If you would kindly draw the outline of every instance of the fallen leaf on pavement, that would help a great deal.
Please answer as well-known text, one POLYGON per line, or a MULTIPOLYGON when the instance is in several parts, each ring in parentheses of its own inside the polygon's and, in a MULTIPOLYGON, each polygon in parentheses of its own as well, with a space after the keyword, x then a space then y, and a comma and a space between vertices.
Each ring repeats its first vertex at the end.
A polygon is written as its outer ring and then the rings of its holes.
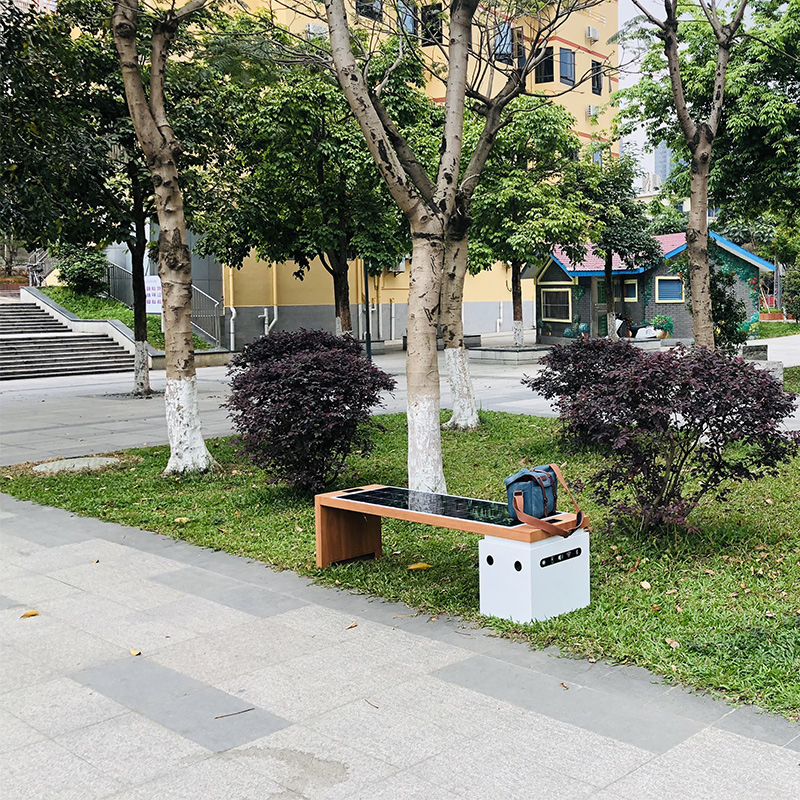
POLYGON ((27 618, 34 617, 39 615, 39 612, 36 610, 28 610, 21 615, 21 618, 27 618))
POLYGON ((563 682, 561 682, 561 686, 564 690, 568 690, 569 688, 570 687, 563 682))
POLYGON ((132 647, 131 647, 129 653, 133 656, 137 656, 141 655, 141 651, 138 650, 132 647))
POLYGON ((357 622, 354 621, 349 625, 346 627, 346 631, 347 630, 357 627, 357 622))

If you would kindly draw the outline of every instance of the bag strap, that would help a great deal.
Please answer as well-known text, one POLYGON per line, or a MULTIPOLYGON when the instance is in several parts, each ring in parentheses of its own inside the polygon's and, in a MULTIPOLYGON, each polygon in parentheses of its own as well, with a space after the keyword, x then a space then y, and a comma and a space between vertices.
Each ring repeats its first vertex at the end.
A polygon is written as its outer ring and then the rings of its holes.
POLYGON ((556 535, 566 538, 583 525, 583 512, 578 508, 577 515, 574 527, 564 530, 544 520, 529 515, 524 512, 524 500, 522 491, 518 491, 513 494, 512 505, 517 516, 521 522, 525 523, 552 535, 556 535))
POLYGON ((558 480, 566 490, 572 502, 576 512, 576 514, 582 516, 582 512, 566 482, 560 469, 556 464, 549 464, 550 468, 554 471, 558 480))

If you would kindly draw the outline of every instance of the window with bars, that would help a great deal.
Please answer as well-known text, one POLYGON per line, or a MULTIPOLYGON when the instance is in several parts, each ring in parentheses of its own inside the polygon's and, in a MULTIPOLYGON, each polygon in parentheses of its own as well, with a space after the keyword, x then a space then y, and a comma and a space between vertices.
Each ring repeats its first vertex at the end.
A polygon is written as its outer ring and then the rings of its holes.
POLYGON ((571 322, 572 318, 571 307, 571 291, 568 289, 542 289, 542 304, 543 310, 542 317, 544 321, 565 322, 571 322))
POLYGON ((567 85, 574 85, 575 81, 575 52, 567 48, 560 48, 559 54, 560 58, 560 82, 567 85))
POLYGON ((382 20, 382 0, 356 0, 356 11, 358 15, 378 21, 382 20))
POLYGON ((603 67, 601 62, 592 60, 591 65, 591 86, 593 94, 602 95, 603 91, 603 67))
POLYGON ((441 44, 443 40, 442 11, 442 5, 439 3, 420 7, 421 35, 421 44, 424 46, 431 46, 441 44))
POLYGON ((636 302, 638 299, 638 280, 625 280, 623 289, 625 302, 636 302))
POLYGON ((545 47, 542 59, 535 65, 535 83, 548 83, 554 81, 554 72, 553 47, 545 47))
POLYGON ((517 69, 524 70, 527 60, 527 55, 523 28, 517 27, 512 30, 512 45, 513 55, 517 69))

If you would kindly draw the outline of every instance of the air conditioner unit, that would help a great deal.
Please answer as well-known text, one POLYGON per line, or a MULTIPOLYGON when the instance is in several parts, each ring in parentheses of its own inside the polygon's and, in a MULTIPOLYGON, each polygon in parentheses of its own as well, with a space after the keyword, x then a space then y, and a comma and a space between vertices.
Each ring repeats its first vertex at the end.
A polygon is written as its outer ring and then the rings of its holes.
POLYGON ((586 113, 587 118, 595 117, 599 114, 601 109, 599 105, 593 105, 591 104, 587 106, 586 113))
POLYGON ((328 25, 317 23, 307 23, 306 28, 306 39, 311 40, 320 38, 328 40, 328 25))
POLYGON ((411 255, 409 254, 404 257, 397 265, 389 269, 390 272, 397 274, 404 273, 406 270, 407 265, 410 266, 411 260, 411 255))
POLYGON ((599 41, 599 32, 597 28, 590 26, 586 28, 586 39, 593 43, 599 41))

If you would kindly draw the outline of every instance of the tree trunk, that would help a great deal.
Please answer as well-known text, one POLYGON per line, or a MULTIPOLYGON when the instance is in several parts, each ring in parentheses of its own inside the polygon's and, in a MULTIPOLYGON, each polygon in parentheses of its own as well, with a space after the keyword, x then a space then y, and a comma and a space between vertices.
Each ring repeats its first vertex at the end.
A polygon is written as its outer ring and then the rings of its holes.
POLYGON ((159 276, 161 280, 165 337, 166 384, 165 399, 170 455, 165 474, 205 471, 215 464, 202 437, 197 402, 197 393, 191 325, 191 256, 188 245, 182 195, 178 179, 177 160, 181 149, 167 118, 164 102, 164 77, 170 44, 180 24, 205 5, 207 0, 191 0, 179 9, 170 9, 152 22, 149 96, 145 93, 140 70, 137 30, 140 19, 138 0, 118 0, 114 7, 112 25, 115 44, 119 55, 127 103, 137 138, 145 155, 154 186, 156 211, 160 228, 159 247, 159 276))
POLYGON ((345 261, 343 265, 339 264, 336 259, 329 255, 334 289, 334 299, 336 319, 336 335, 352 334, 352 324, 350 304, 350 296, 348 263, 345 261))
POLYGON ((611 341, 615 341, 619 340, 619 336, 617 332, 617 324, 613 280, 613 251, 608 251, 605 256, 604 265, 604 282, 606 295, 607 317, 608 336, 611 341))
POLYGON ((524 326, 521 277, 522 265, 520 261, 514 260, 511 263, 511 282, 513 314, 513 324, 514 346, 518 348, 524 347, 524 326))
POLYGON ((149 364, 147 338, 146 294, 144 276, 144 265, 146 249, 146 223, 142 192, 136 176, 136 166, 132 165, 130 170, 133 205, 133 215, 135 231, 134 240, 130 246, 132 269, 132 278, 135 350, 133 397, 148 397, 152 392, 149 380, 149 364))
POLYGON ((444 348, 444 358, 452 395, 453 413, 450 420, 442 426, 448 429, 465 430, 475 429, 479 423, 476 400, 470 374, 468 355, 464 346, 462 317, 464 284, 467 269, 468 234, 465 230, 448 236, 445 254, 441 294, 442 301, 440 319, 444 348))
POLYGON ((197 391, 191 323, 191 255, 188 245, 181 190, 178 183, 177 167, 170 153, 166 153, 166 158, 152 161, 150 166, 153 176, 160 233, 159 240, 159 275, 162 285, 166 364, 166 416, 171 453, 165 474, 204 471, 213 465, 213 459, 206 447, 202 434, 197 403, 197 391))
POLYGON ((690 187, 691 199, 687 236, 687 253, 688 257, 695 345, 714 349, 714 327, 712 313, 710 286, 710 272, 708 260, 708 182, 710 166, 711 140, 704 136, 692 155, 690 187))
POLYGON ((437 324, 439 319, 442 272, 444 253, 444 238, 440 219, 428 215, 421 220, 411 219, 411 228, 413 244, 409 289, 407 332, 408 349, 406 362, 408 417, 408 472, 410 489, 438 493, 447 493, 441 453, 439 370, 436 343, 437 324))

